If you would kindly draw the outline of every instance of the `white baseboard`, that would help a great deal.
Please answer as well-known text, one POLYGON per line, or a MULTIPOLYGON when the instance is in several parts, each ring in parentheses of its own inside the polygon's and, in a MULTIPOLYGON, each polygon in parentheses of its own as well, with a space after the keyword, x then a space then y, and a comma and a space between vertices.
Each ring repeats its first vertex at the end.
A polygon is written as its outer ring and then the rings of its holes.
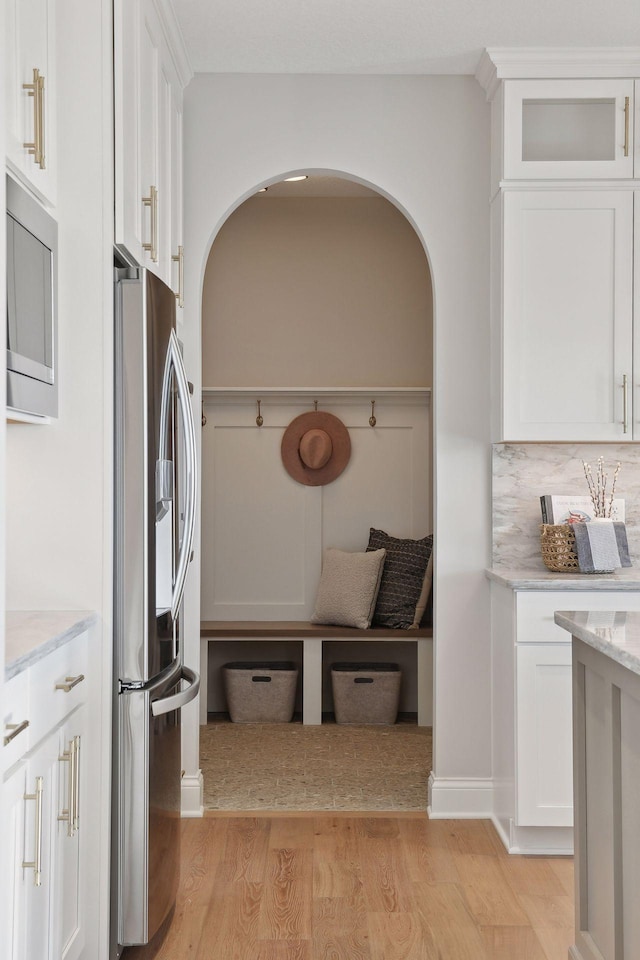
POLYGON ((186 818, 193 818, 202 817, 204 813, 203 796, 203 777, 200 769, 195 775, 183 775, 181 783, 181 817, 186 818))
POLYGON ((491 819, 496 831, 509 854, 548 856, 573 856, 573 827, 548 827, 543 826, 525 827, 515 825, 512 819, 506 821, 494 815, 491 819))
POLYGON ((431 772, 428 785, 428 814, 431 819, 488 819, 492 818, 493 796, 493 781, 489 778, 437 778, 431 772))

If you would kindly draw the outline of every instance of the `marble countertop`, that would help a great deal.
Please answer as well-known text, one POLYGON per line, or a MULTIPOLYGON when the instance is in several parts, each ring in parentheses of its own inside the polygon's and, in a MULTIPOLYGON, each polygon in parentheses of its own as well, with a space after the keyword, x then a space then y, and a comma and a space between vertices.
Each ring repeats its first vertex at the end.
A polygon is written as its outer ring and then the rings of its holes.
POLYGON ((97 621, 97 614, 90 611, 7 611, 6 617, 5 664, 5 680, 9 680, 72 639, 85 631, 97 621))
POLYGON ((516 590, 565 590, 583 591, 596 590, 628 592, 640 592, 640 568, 633 567, 623 569, 610 574, 584 574, 572 573, 563 574, 550 571, 545 568, 537 569, 515 569, 504 567, 491 567, 486 570, 487 578, 516 590))
POLYGON ((554 617, 556 624, 570 632, 571 634, 636 674, 640 675, 640 612, 613 611, 557 611, 554 617))

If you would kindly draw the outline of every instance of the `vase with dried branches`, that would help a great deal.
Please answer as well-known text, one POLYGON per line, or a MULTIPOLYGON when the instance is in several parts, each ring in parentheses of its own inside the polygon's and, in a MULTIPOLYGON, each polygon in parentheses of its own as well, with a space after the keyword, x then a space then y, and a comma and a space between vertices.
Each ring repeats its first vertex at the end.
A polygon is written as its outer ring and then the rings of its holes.
POLYGON ((597 461, 594 474, 590 463, 582 461, 590 496, 593 506, 595 519, 611 519, 612 510, 617 479, 621 466, 620 462, 616 463, 610 490, 608 490, 609 477, 606 471, 603 457, 599 457, 597 461))

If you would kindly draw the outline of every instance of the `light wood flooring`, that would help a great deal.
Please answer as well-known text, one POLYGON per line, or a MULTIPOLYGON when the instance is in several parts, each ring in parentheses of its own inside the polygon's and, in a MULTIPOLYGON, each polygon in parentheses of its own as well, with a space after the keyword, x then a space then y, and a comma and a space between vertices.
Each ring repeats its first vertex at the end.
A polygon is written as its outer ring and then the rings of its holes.
POLYGON ((125 960, 373 960, 565 960, 573 937, 573 867, 571 859, 508 856, 489 821, 431 821, 423 814, 288 814, 257 816, 218 813, 182 822, 182 871, 177 906, 163 944, 125 950, 125 960))

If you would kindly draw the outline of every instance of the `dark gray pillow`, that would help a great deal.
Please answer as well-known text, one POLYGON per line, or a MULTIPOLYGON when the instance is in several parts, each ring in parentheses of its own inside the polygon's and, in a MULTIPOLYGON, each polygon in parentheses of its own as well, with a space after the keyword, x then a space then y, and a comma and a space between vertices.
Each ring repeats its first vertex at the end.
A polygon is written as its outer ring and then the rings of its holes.
POLYGON ((371 527, 367 551, 386 549, 386 555, 372 625, 406 629, 418 627, 425 609, 431 585, 433 534, 419 540, 395 538, 380 530, 371 527))

